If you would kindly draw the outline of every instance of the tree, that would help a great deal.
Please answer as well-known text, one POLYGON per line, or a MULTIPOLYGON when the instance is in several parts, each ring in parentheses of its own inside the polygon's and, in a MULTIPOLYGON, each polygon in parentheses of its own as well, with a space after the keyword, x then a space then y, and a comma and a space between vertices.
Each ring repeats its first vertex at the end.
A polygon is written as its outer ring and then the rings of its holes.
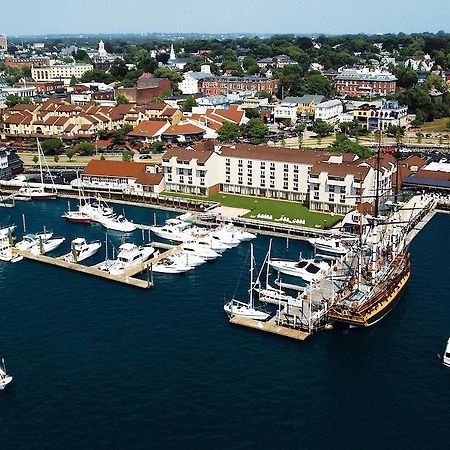
POLYGON ((116 98, 116 106, 118 105, 125 104, 129 104, 129 100, 122 94, 119 94, 116 98))
POLYGON ((321 119, 317 119, 314 123, 312 128, 313 132, 319 136, 321 138, 332 134, 334 127, 325 121, 321 119))
POLYGON ((103 153, 102 155, 101 153, 100 160, 106 160, 106 159, 103 153))
POLYGON ((244 69, 248 75, 253 75, 258 73, 259 71, 259 67, 255 58, 251 56, 247 56, 246 55, 243 61, 243 65, 244 69))
POLYGON ((226 122, 219 128, 218 133, 218 139, 223 142, 229 142, 237 140, 240 136, 241 135, 241 131, 240 126, 236 124, 231 122, 226 122))
POLYGON ((193 107, 197 106, 197 103, 195 99, 192 95, 191 95, 187 97, 182 104, 181 109, 184 112, 191 112, 193 107))
POLYGON ((124 135, 126 135, 133 130, 133 126, 131 124, 127 123, 126 122, 123 126, 122 124, 121 131, 122 131, 124 135))
POLYGON ((128 69, 125 62, 121 59, 116 58, 112 63, 109 70, 110 74, 117 80, 121 80, 127 75, 128 71, 128 69))
POLYGON ((341 133, 338 133, 334 142, 329 148, 329 150, 335 151, 343 153, 351 153, 355 154, 361 158, 366 158, 371 157, 372 153, 370 149, 359 144, 360 143, 350 141, 346 136, 341 133))
POLYGON ((33 159, 32 159, 35 164, 37 164, 39 160, 38 156, 36 155, 34 155, 33 159))
POLYGON ((246 108, 244 109, 246 117, 250 119, 253 118, 260 118, 260 114, 257 108, 246 108))
POLYGON ((298 140, 299 148, 301 149, 303 145, 304 132, 306 128, 306 124, 303 122, 302 122, 297 126, 296 130, 298 134, 298 140))
POLYGON ((250 139, 251 143, 256 144, 260 144, 265 140, 265 136, 268 131, 268 127, 262 120, 257 118, 254 118, 249 120, 244 130, 244 136, 250 139))
POLYGON ((31 104, 31 99, 28 97, 21 97, 16 94, 10 94, 6 97, 5 101, 5 105, 10 108, 18 104, 31 104))
POLYGON ((72 147, 65 150, 65 153, 69 161, 72 161, 72 159, 75 155, 77 152, 77 150, 73 147, 72 147))
POLYGON ((166 78, 170 79, 170 81, 174 84, 182 81, 183 78, 180 73, 175 70, 169 68, 163 67, 159 67, 154 71, 154 75, 155 77, 166 78))
POLYGON ((64 146, 63 141, 59 138, 53 138, 51 139, 47 139, 43 141, 41 145, 43 151, 45 155, 57 155, 62 153, 64 146))
POLYGON ((126 151, 122 153, 122 160, 128 162, 133 160, 133 152, 129 151, 126 151))
POLYGON ((81 49, 78 50, 71 53, 76 62, 79 62, 90 63, 91 61, 86 51, 81 49))
POLYGON ((75 153, 77 153, 82 156, 91 156, 95 154, 95 145, 89 142, 79 142, 75 147, 75 153))
POLYGON ((80 82, 82 83, 95 82, 101 82, 106 84, 110 84, 114 82, 116 80, 115 79, 112 75, 105 72, 101 70, 94 69, 86 72, 80 77, 80 82))
POLYGON ((54 162, 57 163, 59 162, 59 157, 60 156, 56 155, 54 157, 54 162))
POLYGON ((77 81, 75 76, 73 74, 70 81, 70 86, 73 87, 74 87, 77 81))
POLYGON ((144 71, 145 72, 153 73, 158 67, 158 62, 153 58, 149 56, 145 56, 137 62, 137 68, 144 71))
POLYGON ((306 76, 304 81, 305 85, 305 92, 308 93, 318 95, 323 95, 327 97, 331 97, 335 92, 333 87, 328 79, 319 73, 313 73, 306 76))
POLYGON ((163 151, 165 147, 165 143, 161 141, 155 141, 157 142, 153 142, 150 146, 154 151, 158 153, 163 151))

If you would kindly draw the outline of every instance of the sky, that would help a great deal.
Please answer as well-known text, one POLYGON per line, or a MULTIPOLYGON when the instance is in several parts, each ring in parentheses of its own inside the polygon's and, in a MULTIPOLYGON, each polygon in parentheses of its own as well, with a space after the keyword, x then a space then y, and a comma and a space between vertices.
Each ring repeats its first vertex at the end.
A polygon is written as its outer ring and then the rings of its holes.
POLYGON ((240 0, 9 0, 0 0, 0 34, 13 35, 61 34, 136 33, 166 32, 171 33, 290 33, 303 34, 322 33, 329 34, 352 33, 423 32, 450 31, 450 15, 449 0, 240 0))

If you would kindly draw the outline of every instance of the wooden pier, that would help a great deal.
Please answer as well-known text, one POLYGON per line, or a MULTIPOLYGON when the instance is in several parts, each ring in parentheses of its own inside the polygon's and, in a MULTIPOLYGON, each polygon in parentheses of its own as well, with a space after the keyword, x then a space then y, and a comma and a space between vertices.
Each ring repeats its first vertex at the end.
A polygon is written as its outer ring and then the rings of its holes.
POLYGON ((147 270, 151 271, 151 266, 166 258, 182 248, 182 244, 172 247, 162 252, 144 263, 131 268, 119 275, 113 275, 104 270, 100 270, 99 267, 102 263, 92 266, 88 266, 63 260, 59 257, 52 257, 44 255, 36 255, 28 251, 13 248, 13 252, 22 256, 27 259, 79 272, 85 274, 90 275, 140 288, 148 288, 153 286, 153 280, 145 280, 134 277, 147 270))
POLYGON ((274 318, 267 322, 263 322, 251 319, 236 316, 230 319, 230 323, 270 333, 279 335, 281 336, 303 341, 309 336, 309 333, 299 330, 281 326, 277 325, 274 318))

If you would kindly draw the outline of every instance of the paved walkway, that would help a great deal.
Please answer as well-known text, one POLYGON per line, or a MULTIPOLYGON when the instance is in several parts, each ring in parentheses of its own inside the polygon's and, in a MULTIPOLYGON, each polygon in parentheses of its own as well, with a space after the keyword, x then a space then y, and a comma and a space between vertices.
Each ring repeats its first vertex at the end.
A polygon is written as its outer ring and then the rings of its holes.
POLYGON ((250 210, 241 208, 228 207, 224 206, 220 206, 218 207, 213 209, 208 212, 220 214, 225 217, 232 217, 230 218, 240 217, 245 215, 250 212, 250 210))

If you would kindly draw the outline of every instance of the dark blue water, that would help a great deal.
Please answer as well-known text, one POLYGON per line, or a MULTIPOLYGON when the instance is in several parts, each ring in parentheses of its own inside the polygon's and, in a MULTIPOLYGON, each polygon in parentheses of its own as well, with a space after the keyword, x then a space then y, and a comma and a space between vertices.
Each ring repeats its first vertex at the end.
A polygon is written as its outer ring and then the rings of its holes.
MULTIPOLYGON (((155 276, 156 286, 146 291, 27 261, 15 264, 0 263, 0 350, 15 381, 0 396, 0 449, 160 448, 183 449, 237 448, 336 448, 341 449, 450 448, 450 371, 441 366, 435 354, 442 351, 450 332, 450 296, 446 287, 450 276, 448 235, 450 216, 436 216, 411 245, 413 274, 400 304, 387 318, 371 329, 356 332, 336 328, 299 342, 229 325, 222 309, 224 296, 232 296, 249 249, 247 244, 227 252, 224 257, 181 276, 155 276)), ((0 221, 8 215, 20 226, 22 213, 26 212, 28 232, 38 231, 44 226, 71 239, 77 235, 104 240, 104 232, 100 227, 68 224, 59 218, 67 203, 62 200, 55 202, 23 203, 13 210, 0 210, 0 221)), ((274 240, 275 255, 291 257, 308 250, 307 244, 291 241, 287 252, 285 240, 274 240)), ((153 222, 153 210, 127 207, 127 216, 139 222, 153 222)), ((261 262, 269 241, 265 236, 256 241, 256 256, 261 262)), ((245 298, 248 272, 244 270, 237 294, 245 298)), ((172 213, 156 212, 160 221, 172 213)), ((133 237, 138 243, 142 238, 138 231, 133 237)), ((120 243, 119 236, 111 236, 112 242, 120 243)))

